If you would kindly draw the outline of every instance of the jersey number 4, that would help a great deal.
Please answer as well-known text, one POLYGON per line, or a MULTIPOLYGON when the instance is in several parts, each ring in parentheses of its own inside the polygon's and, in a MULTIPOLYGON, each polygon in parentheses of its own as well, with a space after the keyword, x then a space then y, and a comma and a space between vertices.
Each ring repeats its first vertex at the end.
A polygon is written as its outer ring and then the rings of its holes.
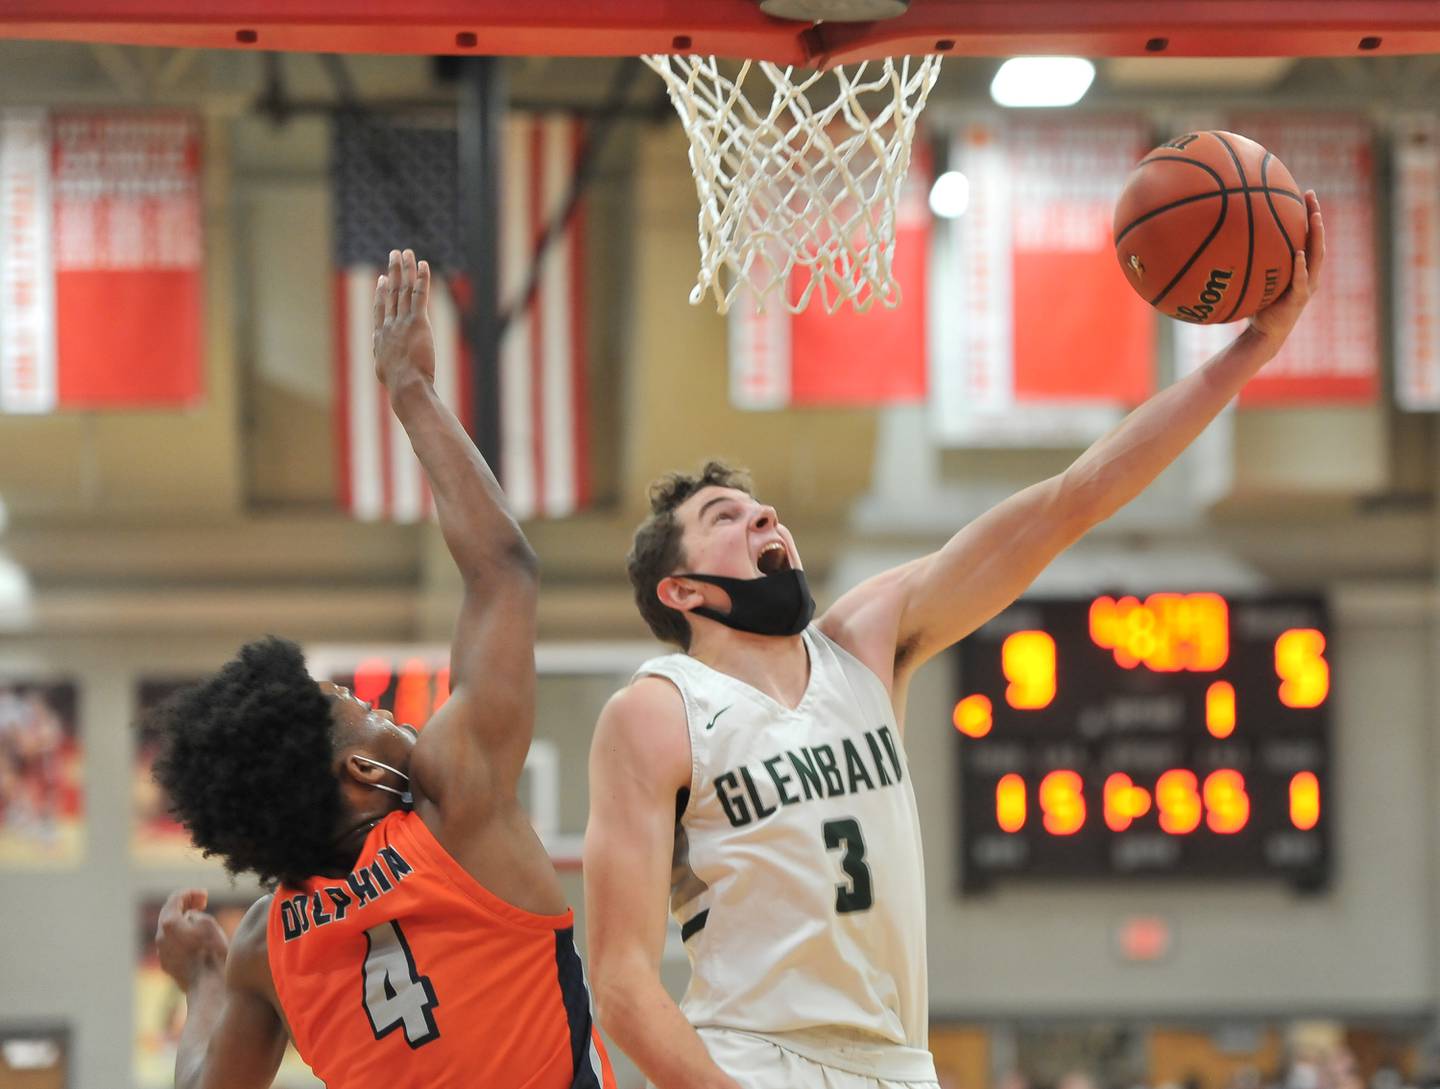
POLYGON ((845 850, 841 865, 849 880, 836 886, 836 912, 841 914, 865 911, 873 906, 872 874, 865 860, 865 845, 858 821, 852 818, 829 820, 822 825, 826 851, 845 850))
POLYGON ((367 952, 363 967, 363 1003, 377 1041, 403 1026, 406 1042, 413 1050, 439 1037, 432 1011, 439 1004, 428 977, 419 974, 411 951, 398 922, 390 921, 366 930, 367 952))

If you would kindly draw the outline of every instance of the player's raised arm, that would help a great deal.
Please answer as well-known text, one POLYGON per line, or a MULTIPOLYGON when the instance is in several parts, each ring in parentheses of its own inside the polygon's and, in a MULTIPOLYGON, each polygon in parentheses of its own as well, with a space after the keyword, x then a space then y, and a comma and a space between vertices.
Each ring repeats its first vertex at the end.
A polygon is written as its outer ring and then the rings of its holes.
POLYGON ((265 937, 267 896, 249 910, 230 947, 217 921, 205 911, 206 893, 192 889, 172 893, 161 910, 156 938, 161 965, 186 994, 187 1016, 176 1055, 175 1089, 265 1089, 270 1086, 281 1062, 288 1036, 274 1005, 265 995, 265 937))
POLYGON ((666 933, 666 903, 674 848, 676 792, 690 783, 691 760, 680 694, 667 681, 646 677, 611 698, 598 720, 590 758, 590 811, 584 848, 589 970, 600 1025, 658 1089, 739 1089, 716 1065, 697 1034, 663 986, 659 974, 666 933), (664 729, 676 715, 679 728, 664 729))
POLYGON ((1143 491, 1193 441, 1239 391, 1277 353, 1310 298, 1324 262, 1324 227, 1314 192, 1306 194, 1310 230, 1305 253, 1297 255, 1292 285, 1274 305, 1258 313, 1246 330, 1196 372, 1149 399, 1059 475, 1025 489, 967 525, 938 552, 871 579, 842 597, 820 622, 823 629, 864 660, 889 684, 898 706, 903 702, 904 680, 924 661, 962 638, 1013 602, 1056 556, 1143 491))
POLYGON ((393 410, 410 439, 434 495, 441 532, 463 579, 463 600, 451 651, 451 698, 427 726, 414 754, 420 785, 434 801, 443 802, 441 794, 474 796, 474 774, 485 775, 484 797, 494 799, 513 794, 532 736, 535 692, 534 645, 538 570, 535 554, 510 513, 498 483, 463 427, 434 391, 435 349, 427 308, 431 280, 429 266, 408 251, 391 251, 389 268, 376 287, 374 348, 377 376, 386 387, 393 410))

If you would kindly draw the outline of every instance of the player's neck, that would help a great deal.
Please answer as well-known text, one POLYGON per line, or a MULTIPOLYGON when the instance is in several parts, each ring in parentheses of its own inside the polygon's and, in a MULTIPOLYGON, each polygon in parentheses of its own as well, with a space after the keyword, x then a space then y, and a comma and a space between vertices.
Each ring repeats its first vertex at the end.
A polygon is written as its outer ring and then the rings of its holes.
POLYGON ((763 636, 737 631, 714 622, 696 626, 688 653, 692 657, 759 690, 786 707, 793 708, 799 704, 809 683, 811 664, 803 636, 763 636))

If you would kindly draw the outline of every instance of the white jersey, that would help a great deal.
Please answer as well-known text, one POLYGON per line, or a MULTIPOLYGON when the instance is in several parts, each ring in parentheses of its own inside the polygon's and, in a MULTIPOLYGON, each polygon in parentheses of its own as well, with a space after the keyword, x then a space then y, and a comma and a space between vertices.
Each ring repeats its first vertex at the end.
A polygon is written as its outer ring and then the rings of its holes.
POLYGON ((928 1037, 925 896, 920 826, 905 756, 888 693, 874 673, 812 625, 802 636, 810 658, 810 679, 800 705, 792 711, 746 683, 680 653, 652 659, 636 673, 667 678, 684 698, 693 765, 689 794, 677 819, 670 908, 683 935, 693 974, 680 1007, 693 1025, 762 1034, 817 1060, 902 1080, 934 1080, 928 1037))

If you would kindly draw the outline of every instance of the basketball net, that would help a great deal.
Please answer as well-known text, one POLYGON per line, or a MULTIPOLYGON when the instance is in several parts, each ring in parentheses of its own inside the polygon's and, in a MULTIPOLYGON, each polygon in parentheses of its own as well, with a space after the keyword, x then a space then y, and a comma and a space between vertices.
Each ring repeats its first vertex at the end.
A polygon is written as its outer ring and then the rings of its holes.
POLYGON ((691 143, 689 158, 699 198, 700 269, 689 300, 694 305, 710 293, 722 315, 743 292, 760 308, 776 297, 794 314, 804 310, 816 296, 829 314, 847 302, 861 312, 878 300, 888 308, 898 305, 901 293, 892 272, 897 206, 918 118, 939 71, 940 57, 886 59, 823 71, 802 71, 765 62, 745 61, 728 75, 714 57, 651 54, 643 60, 663 78, 691 143), (824 95, 835 85, 834 99, 817 106, 808 94, 824 95))

